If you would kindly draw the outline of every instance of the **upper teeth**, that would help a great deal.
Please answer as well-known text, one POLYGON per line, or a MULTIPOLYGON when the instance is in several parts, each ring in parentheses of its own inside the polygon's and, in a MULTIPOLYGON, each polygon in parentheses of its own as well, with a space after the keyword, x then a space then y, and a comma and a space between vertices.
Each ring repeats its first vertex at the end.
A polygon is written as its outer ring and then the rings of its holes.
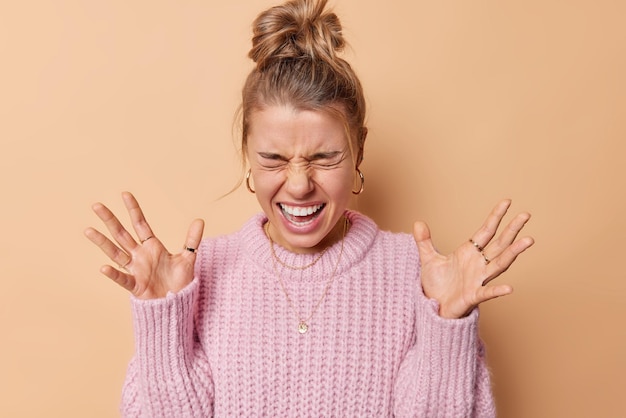
POLYGON ((305 207, 299 207, 289 206, 284 204, 280 204, 281 208, 287 213, 293 216, 305 216, 310 215, 314 213, 320 209, 323 205, 322 204, 305 207))

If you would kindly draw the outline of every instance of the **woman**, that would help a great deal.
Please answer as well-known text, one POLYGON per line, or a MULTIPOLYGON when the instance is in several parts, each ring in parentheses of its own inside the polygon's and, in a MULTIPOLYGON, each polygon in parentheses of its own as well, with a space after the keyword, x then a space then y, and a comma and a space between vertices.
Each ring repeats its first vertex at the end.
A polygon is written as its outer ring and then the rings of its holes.
POLYGON ((337 55, 344 45, 339 19, 325 8, 326 0, 294 0, 261 13, 254 23, 253 47, 249 55, 256 63, 242 90, 242 150, 247 168, 245 184, 256 195, 263 212, 252 218, 235 234, 202 240, 203 220, 195 220, 190 227, 182 253, 170 254, 156 237, 131 193, 122 194, 137 237, 133 237, 103 204, 94 204, 94 211, 104 223, 117 244, 90 227, 85 235, 120 267, 104 266, 101 272, 131 292, 137 351, 130 365, 123 393, 123 416, 455 416, 495 416, 495 411, 483 349, 477 330, 479 303, 511 293, 510 285, 485 285, 506 270, 520 253, 533 244, 532 238, 516 239, 530 215, 520 213, 495 240, 496 231, 509 206, 508 199, 499 203, 475 235, 447 257, 434 250, 426 224, 417 221, 413 236, 382 231, 368 217, 347 208, 352 195, 363 192, 364 177, 359 168, 366 136, 365 103, 361 86, 349 64, 337 55))

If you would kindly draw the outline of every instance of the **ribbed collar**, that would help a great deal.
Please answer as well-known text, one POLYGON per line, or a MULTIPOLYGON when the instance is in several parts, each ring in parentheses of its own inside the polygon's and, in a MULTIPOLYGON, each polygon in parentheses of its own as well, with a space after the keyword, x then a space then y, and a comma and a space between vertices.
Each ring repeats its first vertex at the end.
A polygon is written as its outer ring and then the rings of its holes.
MULTIPOLYGON (((338 276, 362 260, 374 241, 378 228, 374 221, 359 212, 353 211, 345 211, 351 226, 344 239, 342 253, 341 248, 341 240, 329 248, 319 261, 309 268, 302 270, 296 270, 285 267, 273 259, 270 248, 270 242, 264 231, 264 224, 268 221, 264 213, 260 213, 254 216, 244 224, 239 233, 244 243, 244 248, 249 258, 262 269, 273 275, 278 272, 284 280, 313 281, 326 280, 336 268, 335 276, 338 276), (341 252, 341 260, 337 260, 341 252)), ((300 254, 294 253, 275 243, 274 247, 276 255, 285 263, 294 266, 303 266, 313 261, 319 254, 300 254)))

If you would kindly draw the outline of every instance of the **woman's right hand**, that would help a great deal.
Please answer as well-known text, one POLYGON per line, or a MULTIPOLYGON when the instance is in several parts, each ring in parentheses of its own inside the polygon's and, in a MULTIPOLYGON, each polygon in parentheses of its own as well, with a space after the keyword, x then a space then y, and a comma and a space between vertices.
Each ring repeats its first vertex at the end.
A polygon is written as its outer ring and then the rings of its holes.
POLYGON ((154 234, 147 221, 135 197, 130 192, 123 192, 122 198, 129 213, 133 228, 138 237, 138 241, 126 230, 112 212, 101 203, 96 203, 92 207, 97 216, 102 220, 117 245, 103 234, 94 228, 86 228, 85 233, 86 237, 102 250, 119 268, 108 265, 102 267, 101 272, 140 299, 152 299, 165 297, 170 292, 178 292, 193 280, 196 251, 201 241, 205 222, 200 219, 194 220, 190 225, 183 250, 176 254, 171 254, 154 234))

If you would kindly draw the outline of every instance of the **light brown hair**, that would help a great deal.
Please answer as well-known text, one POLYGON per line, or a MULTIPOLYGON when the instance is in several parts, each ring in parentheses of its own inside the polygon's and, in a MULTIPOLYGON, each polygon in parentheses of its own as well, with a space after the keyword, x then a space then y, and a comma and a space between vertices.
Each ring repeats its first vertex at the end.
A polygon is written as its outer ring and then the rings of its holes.
POLYGON ((337 55, 345 48, 340 21, 334 13, 325 10, 328 0, 291 0, 281 5, 273 7, 259 14, 253 23, 252 48, 248 55, 257 64, 247 78, 242 91, 242 102, 239 110, 241 122, 241 149, 245 160, 251 113, 271 105, 290 105, 298 109, 327 112, 343 120, 356 168, 360 164, 363 156, 363 146, 367 132, 365 121, 366 106, 361 83, 349 63, 337 55))

